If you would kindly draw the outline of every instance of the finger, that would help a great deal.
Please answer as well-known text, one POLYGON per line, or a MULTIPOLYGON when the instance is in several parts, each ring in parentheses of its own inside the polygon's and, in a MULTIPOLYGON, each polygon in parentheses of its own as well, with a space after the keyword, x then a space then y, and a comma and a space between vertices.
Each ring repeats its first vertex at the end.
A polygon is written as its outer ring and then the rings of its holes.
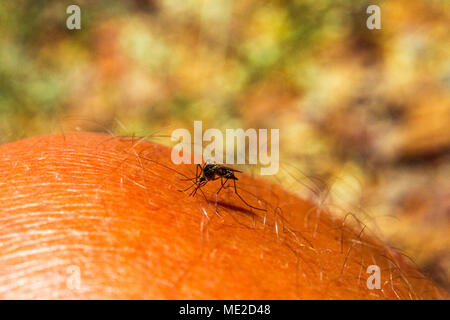
MULTIPOLYGON (((169 299, 209 299, 386 298, 426 298, 445 297, 434 284, 372 237, 346 226, 345 239, 341 240, 342 222, 323 212, 317 220, 318 226, 304 227, 304 216, 313 206, 278 187, 242 174, 240 178, 248 185, 254 185, 253 192, 271 207, 275 201, 286 216, 282 220, 273 212, 249 214, 236 197, 225 198, 220 220, 212 215, 207 227, 203 229, 204 212, 213 212, 208 200, 201 197, 192 198, 176 191, 184 185, 167 166, 189 175, 193 167, 175 167, 170 160, 170 148, 144 142, 134 145, 132 141, 95 134, 68 134, 28 139, 1 146, 0 151, 0 298, 101 298, 139 299, 144 298, 169 299), (368 289, 366 268, 371 265, 378 265, 381 271, 382 289, 368 289), (301 233, 310 243, 294 235, 301 233), (314 239, 312 228, 319 230, 314 239)), ((218 186, 208 184, 201 188, 208 195, 214 194, 218 186)))

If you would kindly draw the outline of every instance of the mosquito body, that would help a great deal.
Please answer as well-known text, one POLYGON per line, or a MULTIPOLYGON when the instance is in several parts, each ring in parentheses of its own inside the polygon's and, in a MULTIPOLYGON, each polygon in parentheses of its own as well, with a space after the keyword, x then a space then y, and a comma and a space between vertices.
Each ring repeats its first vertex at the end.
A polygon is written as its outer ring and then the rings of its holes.
POLYGON ((239 173, 243 172, 232 168, 216 164, 207 164, 202 167, 201 175, 199 177, 199 182, 205 182, 218 179, 218 178, 232 180, 238 180, 238 179, 234 174, 234 172, 239 172, 239 173))
POLYGON ((246 201, 242 197, 237 190, 236 182, 238 179, 235 175, 235 173, 241 173, 241 171, 228 167, 222 165, 209 163, 206 163, 202 166, 198 164, 196 168, 196 176, 191 179, 184 179, 194 182, 191 186, 182 191, 186 191, 194 187, 194 188, 190 195, 193 196, 204 186, 210 181, 221 180, 221 185, 216 194, 216 212, 217 210, 217 202, 218 196, 221 190, 225 188, 226 183, 230 180, 233 180, 234 190, 235 194, 249 207, 257 210, 266 211, 265 209, 255 207, 251 205, 246 201))

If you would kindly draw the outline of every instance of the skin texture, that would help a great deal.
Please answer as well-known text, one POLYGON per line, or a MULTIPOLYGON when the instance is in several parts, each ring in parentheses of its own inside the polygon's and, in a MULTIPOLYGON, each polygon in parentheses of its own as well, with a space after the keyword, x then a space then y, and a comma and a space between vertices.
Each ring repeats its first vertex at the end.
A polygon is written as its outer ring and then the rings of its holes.
POLYGON ((174 165, 171 161, 169 148, 132 138, 117 138, 101 134, 77 133, 33 138, 0 146, 0 299, 58 299, 62 298, 115 299, 394 299, 447 298, 446 294, 421 275, 407 259, 377 241, 370 232, 357 224, 351 215, 344 222, 276 186, 244 174, 238 174, 238 192, 253 206, 267 208, 263 212, 249 208, 234 193, 233 187, 223 190, 218 199, 218 215, 215 210, 215 193, 221 185, 219 181, 210 182, 194 197, 177 190, 186 188, 192 183, 180 179, 195 176, 195 165, 174 165), (368 290, 366 282, 369 275, 366 270, 369 265, 380 266, 381 289, 368 290))

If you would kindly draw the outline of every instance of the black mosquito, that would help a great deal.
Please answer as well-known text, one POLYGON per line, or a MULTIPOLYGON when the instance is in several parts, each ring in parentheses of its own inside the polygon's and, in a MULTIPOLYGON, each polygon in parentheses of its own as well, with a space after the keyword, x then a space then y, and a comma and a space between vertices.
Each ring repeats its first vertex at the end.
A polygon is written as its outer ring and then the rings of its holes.
POLYGON ((236 183, 238 179, 235 175, 236 172, 239 173, 243 172, 232 168, 217 164, 206 163, 202 166, 197 163, 196 170, 196 177, 189 179, 182 179, 186 181, 191 181, 194 183, 186 189, 181 191, 186 191, 194 187, 194 188, 190 194, 190 196, 195 196, 198 190, 202 191, 201 188, 206 185, 209 181, 213 181, 220 178, 221 182, 221 186, 216 193, 216 213, 217 211, 217 202, 218 196, 221 190, 225 188, 226 183, 230 180, 232 180, 234 185, 234 192, 247 206, 256 210, 267 211, 264 209, 255 207, 251 205, 238 193, 236 183))

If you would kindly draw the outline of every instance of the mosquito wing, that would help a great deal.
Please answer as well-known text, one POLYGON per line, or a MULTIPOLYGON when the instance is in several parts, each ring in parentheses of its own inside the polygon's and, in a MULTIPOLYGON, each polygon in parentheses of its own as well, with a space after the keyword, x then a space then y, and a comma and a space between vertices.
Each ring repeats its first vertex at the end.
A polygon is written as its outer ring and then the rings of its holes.
POLYGON ((242 173, 242 171, 229 167, 220 165, 220 168, 225 169, 230 171, 242 173))

